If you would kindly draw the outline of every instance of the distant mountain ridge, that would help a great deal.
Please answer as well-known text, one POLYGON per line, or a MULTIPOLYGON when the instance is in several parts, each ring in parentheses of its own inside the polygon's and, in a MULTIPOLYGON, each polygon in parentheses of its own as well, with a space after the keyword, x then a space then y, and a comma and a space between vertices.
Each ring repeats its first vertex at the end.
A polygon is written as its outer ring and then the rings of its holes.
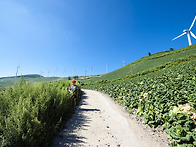
POLYGON ((0 77, 0 79, 5 79, 18 78, 24 77, 25 78, 33 78, 44 77, 42 75, 36 74, 28 74, 26 75, 21 75, 16 77, 16 76, 2 77, 0 77))

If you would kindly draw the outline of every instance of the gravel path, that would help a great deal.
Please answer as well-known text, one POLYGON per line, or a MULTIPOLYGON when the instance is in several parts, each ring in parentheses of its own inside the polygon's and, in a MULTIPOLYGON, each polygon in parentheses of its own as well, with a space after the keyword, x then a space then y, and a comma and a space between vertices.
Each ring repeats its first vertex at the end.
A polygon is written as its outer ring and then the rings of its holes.
POLYGON ((151 132, 150 128, 146 128, 136 117, 132 116, 126 112, 117 104, 106 95, 96 91, 88 90, 83 90, 83 96, 81 101, 72 118, 67 123, 65 128, 54 138, 52 147, 59 147, 63 146, 74 147, 85 146, 100 147, 104 146, 111 147, 133 147, 131 146, 138 147, 163 147, 167 146, 166 134, 162 132, 151 132))

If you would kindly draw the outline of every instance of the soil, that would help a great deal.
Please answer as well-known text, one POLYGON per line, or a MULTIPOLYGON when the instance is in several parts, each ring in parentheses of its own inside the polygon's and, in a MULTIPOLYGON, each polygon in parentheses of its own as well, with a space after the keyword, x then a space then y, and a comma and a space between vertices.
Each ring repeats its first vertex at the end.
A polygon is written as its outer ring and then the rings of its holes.
POLYGON ((153 131, 150 127, 146 127, 142 122, 142 119, 137 117, 133 114, 130 114, 126 111, 118 104, 114 101, 107 95, 96 91, 88 90, 83 90, 83 94, 82 98, 71 119, 66 123, 66 127, 59 132, 54 138, 52 146, 55 147, 67 146, 70 147, 78 147, 82 146, 99 147, 105 146, 110 147, 133 147, 131 146, 138 147, 166 147, 170 145, 168 145, 167 134, 159 129, 153 131))

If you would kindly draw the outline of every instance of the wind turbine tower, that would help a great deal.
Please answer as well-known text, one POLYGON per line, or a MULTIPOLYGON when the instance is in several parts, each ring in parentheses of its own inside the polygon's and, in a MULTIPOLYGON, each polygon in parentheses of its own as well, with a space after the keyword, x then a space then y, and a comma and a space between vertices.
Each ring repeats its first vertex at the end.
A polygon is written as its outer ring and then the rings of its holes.
POLYGON ((75 75, 75 67, 74 65, 73 72, 73 78, 75 75))
POLYGON ((66 71, 64 67, 64 71, 63 74, 65 78, 66 76, 65 77, 66 71))
POLYGON ((55 72, 57 78, 58 75, 58 70, 57 66, 55 72))
POLYGON ((44 72, 43 73, 40 69, 40 79, 42 77, 44 72))
POLYGON ((48 77, 49 77, 50 71, 49 69, 48 73, 48 77))
POLYGON ((192 45, 191 39, 190 36, 191 36, 196 39, 196 37, 191 31, 192 28, 195 22, 196 18, 196 15, 189 29, 187 29, 189 30, 185 29, 182 31, 185 32, 175 38, 171 40, 174 40, 186 34, 187 34, 189 46, 192 45))
POLYGON ((123 59, 123 67, 124 65, 125 67, 126 63, 123 59))
POLYGON ((90 72, 90 76, 92 76, 92 67, 91 65, 90 72))
POLYGON ((20 68, 21 71, 20 65, 20 63, 17 67, 16 74, 15 78, 17 78, 18 72, 20 68))
POLYGON ((85 71, 85 82, 86 84, 87 72, 87 71, 85 71))

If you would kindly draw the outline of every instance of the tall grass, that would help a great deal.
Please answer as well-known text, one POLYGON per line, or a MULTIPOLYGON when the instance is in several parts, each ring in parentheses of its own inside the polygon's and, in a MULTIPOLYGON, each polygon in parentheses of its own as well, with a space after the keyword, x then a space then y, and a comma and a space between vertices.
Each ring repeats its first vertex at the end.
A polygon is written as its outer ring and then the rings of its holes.
MULTIPOLYGON (((71 113, 73 109, 71 104, 72 98, 68 91, 69 81, 63 81, 51 83, 41 82, 43 83, 35 84, 28 83, 23 79, 21 79, 20 83, 0 92, 0 145, 3 146, 48 146, 52 137, 60 126, 63 120, 66 119, 66 114, 71 113)), ((81 90, 80 93, 81 96, 81 90)))

